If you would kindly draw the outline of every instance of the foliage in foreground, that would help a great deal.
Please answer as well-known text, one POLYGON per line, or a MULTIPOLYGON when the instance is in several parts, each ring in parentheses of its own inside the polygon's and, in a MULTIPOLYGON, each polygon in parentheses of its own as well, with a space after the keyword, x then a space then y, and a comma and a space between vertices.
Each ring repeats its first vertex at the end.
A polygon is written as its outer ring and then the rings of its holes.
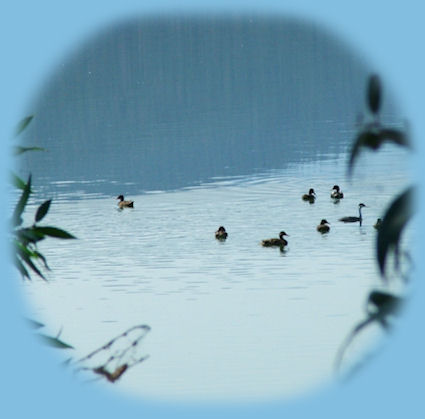
POLYGON ((90 371, 104 378, 113 383, 120 378, 122 374, 134 366, 146 360, 150 355, 141 355, 139 345, 151 328, 146 325, 138 325, 132 327, 114 338, 102 346, 77 361, 75 366, 77 372, 84 371, 90 371))
MULTIPOLYGON (((376 260, 379 268, 381 279, 387 286, 389 281, 388 270, 388 260, 393 258, 395 277, 405 282, 409 279, 402 271, 401 256, 404 256, 407 263, 411 262, 410 254, 406 251, 402 251, 401 246, 402 235, 413 214, 413 204, 414 186, 409 186, 390 203, 383 217, 383 221, 377 232, 376 247, 376 260)), ((383 126, 379 117, 382 100, 382 91, 380 79, 377 75, 372 75, 369 79, 366 99, 372 118, 372 122, 364 124, 357 134, 352 147, 348 164, 348 176, 351 176, 357 158, 364 149, 378 150, 384 143, 389 142, 411 149, 411 144, 407 132, 404 130, 383 126)), ((340 367, 345 351, 356 336, 368 326, 376 323, 386 331, 390 330, 392 321, 398 314, 400 309, 406 297, 386 291, 378 290, 372 290, 367 298, 366 305, 366 318, 357 324, 349 334, 341 346, 335 360, 336 368, 340 367)))
MULTIPOLYGON (((52 200, 46 200, 37 208, 32 224, 28 226, 23 226, 23 215, 30 197, 33 192, 31 186, 32 179, 30 174, 26 182, 12 172, 12 181, 13 185, 21 194, 13 212, 11 221, 12 229, 13 260, 16 267, 24 279, 31 279, 31 272, 45 280, 45 276, 42 270, 49 270, 46 258, 37 248, 37 244, 48 237, 63 239, 75 239, 73 235, 62 229, 54 226, 42 226, 39 224, 45 217, 49 211, 52 200)), ((25 118, 20 122, 16 131, 17 135, 23 132, 34 118, 30 116, 25 118)), ((23 147, 19 146, 15 148, 15 154, 18 155, 30 151, 41 151, 44 149, 37 147, 23 147)))
MULTIPOLYGON (((73 349, 73 347, 60 339, 60 331, 56 337, 54 337, 41 333, 37 333, 37 337, 38 337, 42 340, 45 345, 60 349, 73 349)), ((33 320, 32 319, 28 319, 27 321, 30 327, 35 330, 38 330, 44 327, 44 324, 41 323, 33 320)))
MULTIPOLYGON (((76 239, 73 235, 60 228, 52 226, 43 226, 39 224, 48 214, 52 200, 46 200, 37 208, 31 225, 23 227, 23 215, 32 192, 31 174, 26 182, 12 172, 12 182, 15 188, 21 193, 13 212, 11 222, 12 226, 11 239, 13 246, 13 258, 15 266, 21 274, 24 279, 31 280, 31 274, 35 274, 45 280, 44 270, 49 270, 46 258, 37 248, 37 244, 48 237, 62 239, 76 239)), ((137 325, 127 330, 86 356, 77 361, 74 366, 76 371, 89 371, 113 383, 119 379, 127 370, 148 358, 148 354, 141 357, 139 345, 146 334, 150 331, 150 327, 146 325, 137 325)), ((44 327, 42 323, 29 319, 28 323, 33 330, 37 330, 36 336, 46 345, 58 349, 75 349, 71 345, 61 340, 59 331, 58 336, 50 336, 40 332, 40 329, 44 327)), ((23 119, 19 124, 16 131, 16 135, 22 133, 32 121, 33 115, 23 119)), ((39 147, 27 147, 17 146, 14 150, 14 155, 19 155, 29 151, 44 151, 39 147)))

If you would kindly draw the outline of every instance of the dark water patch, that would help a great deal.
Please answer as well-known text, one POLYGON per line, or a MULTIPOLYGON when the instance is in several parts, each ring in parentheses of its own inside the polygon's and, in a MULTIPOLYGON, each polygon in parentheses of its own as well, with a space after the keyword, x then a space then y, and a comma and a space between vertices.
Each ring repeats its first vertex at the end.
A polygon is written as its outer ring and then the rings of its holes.
POLYGON ((242 16, 233 18, 171 16, 158 18, 138 19, 110 28, 82 46, 58 67, 31 107, 30 113, 35 113, 35 118, 25 133, 24 142, 38 145, 47 149, 46 153, 27 153, 22 160, 22 171, 30 170, 37 175, 40 185, 55 193, 62 191, 106 195, 139 193, 151 190, 167 190, 197 185, 216 177, 250 175, 273 169, 281 169, 294 162, 307 162, 325 155, 336 155, 345 151, 352 138, 356 115, 363 110, 364 85, 368 73, 362 60, 350 52, 338 41, 314 25, 287 19, 242 16), (49 185, 53 181, 69 181, 69 184, 49 185))

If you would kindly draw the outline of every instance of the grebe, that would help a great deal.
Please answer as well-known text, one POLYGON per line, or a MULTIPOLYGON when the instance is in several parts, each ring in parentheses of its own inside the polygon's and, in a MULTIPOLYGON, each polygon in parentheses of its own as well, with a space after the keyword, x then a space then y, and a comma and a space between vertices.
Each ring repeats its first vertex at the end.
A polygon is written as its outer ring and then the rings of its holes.
POLYGON ((361 209, 364 207, 366 207, 366 205, 362 203, 360 203, 358 207, 359 209, 359 217, 349 216, 340 218, 339 221, 341 221, 345 223, 360 222, 360 226, 362 223, 362 216, 361 209))

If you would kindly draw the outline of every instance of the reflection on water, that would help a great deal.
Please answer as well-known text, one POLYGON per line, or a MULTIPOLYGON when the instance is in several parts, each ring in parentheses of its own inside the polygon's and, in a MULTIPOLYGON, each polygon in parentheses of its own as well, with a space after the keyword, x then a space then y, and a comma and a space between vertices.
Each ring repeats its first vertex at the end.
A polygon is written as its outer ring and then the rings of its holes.
MULTIPOLYGON (((61 339, 75 346, 79 357, 87 354, 134 325, 147 324, 152 329, 142 342, 149 359, 124 374, 115 386, 146 397, 186 400, 258 400, 299 394, 330 378, 337 349, 352 326, 362 317, 366 292, 380 285, 374 259, 375 221, 406 180, 406 169, 392 148, 358 160, 352 183, 345 178, 346 154, 354 135, 356 115, 364 109, 364 90, 368 72, 360 59, 347 52, 342 44, 314 26, 291 20, 247 16, 224 19, 220 17, 196 18, 170 17, 142 19, 115 27, 82 46, 70 59, 61 62, 31 110, 37 116, 22 136, 25 144, 46 147, 46 153, 25 153, 20 171, 33 173, 36 200, 54 198, 47 220, 79 237, 77 241, 62 243, 47 240, 39 244, 52 269, 48 283, 37 281, 22 284, 34 308, 34 316, 51 328, 52 336, 62 329, 61 339), (276 236, 283 230, 290 234, 285 252, 260 246, 260 240, 276 236), (341 216, 356 215, 359 202, 366 203, 363 226, 338 223, 341 216), (133 209, 118 211, 116 197, 119 193, 136 202, 133 209), (346 197, 336 205, 329 197, 333 184, 341 185, 346 197), (325 217, 332 227, 328 236, 318 233, 315 226, 325 217), (213 233, 222 224, 230 235, 224 243, 216 241, 213 233), (318 195, 313 206, 300 198, 312 186, 318 195)), ((390 124, 401 122, 387 89, 381 117, 390 124)))
MULTIPOLYGON (((24 142, 47 148, 48 153, 31 153, 26 155, 27 167, 37 174, 35 181, 49 189, 49 193, 72 192, 64 183, 56 190, 50 182, 61 181, 80 182, 81 192, 111 194, 117 184, 127 186, 127 194, 138 194, 148 190, 167 190, 198 185, 215 177, 247 176, 273 169, 280 169, 293 162, 315 160, 325 155, 344 152, 352 136, 353 123, 364 106, 364 88, 368 73, 361 59, 347 51, 339 41, 313 25, 309 26, 295 20, 245 16, 226 19, 222 17, 189 18, 170 16, 156 19, 138 19, 110 29, 84 45, 68 59, 61 61, 48 84, 29 111, 37 114, 24 136, 24 142)), ((387 90, 382 114, 395 113, 387 90)))
POLYGON ((134 324, 147 324, 153 328, 143 343, 148 360, 123 376, 116 385, 138 395, 160 398, 190 400, 215 399, 259 399, 299 394, 332 377, 332 367, 335 355, 345 335, 363 315, 365 297, 370 288, 380 286, 373 253, 376 230, 372 226, 392 197, 406 182, 405 166, 398 160, 398 150, 364 158, 355 182, 344 184, 345 198, 336 205, 329 197, 334 182, 343 183, 346 160, 342 159, 295 165, 288 169, 257 176, 223 179, 197 187, 168 192, 158 192, 128 197, 135 200, 135 209, 117 210, 115 196, 107 198, 65 196, 54 203, 48 222, 60 225, 77 236, 78 240, 56 246, 46 242, 40 248, 53 268, 49 283, 35 282, 24 285, 38 319, 49 325, 53 332, 63 328, 62 338, 75 346, 79 355, 84 355, 134 324), (289 244, 285 251, 260 246, 261 239, 277 236, 280 230, 287 231, 289 244), (355 215, 359 201, 366 202, 363 225, 347 225, 336 221, 343 215, 355 215), (331 231, 327 236, 317 233, 316 226, 323 217, 330 221, 331 231), (314 187, 318 198, 312 206, 300 197, 309 187, 314 187), (214 231, 223 224, 230 235, 224 243, 214 239, 214 231), (391 173, 385 173, 388 162, 392 168, 391 173))

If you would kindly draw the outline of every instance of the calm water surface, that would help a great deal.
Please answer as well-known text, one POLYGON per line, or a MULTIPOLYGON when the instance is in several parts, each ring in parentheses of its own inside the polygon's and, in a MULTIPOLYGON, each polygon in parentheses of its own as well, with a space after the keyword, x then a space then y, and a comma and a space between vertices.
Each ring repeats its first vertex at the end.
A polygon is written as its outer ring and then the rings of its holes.
MULTIPOLYGON (((121 211, 116 208, 115 196, 98 196, 79 194, 80 184, 68 185, 75 193, 58 195, 45 223, 62 227, 79 237, 74 241, 47 241, 40 246, 52 269, 48 282, 37 281, 22 284, 35 317, 46 324, 53 335, 62 329, 61 338, 77 348, 69 354, 77 358, 97 348, 126 329, 138 324, 148 324, 153 329, 143 340, 143 352, 150 355, 148 360, 128 371, 115 385, 124 391, 146 397, 173 400, 261 400, 304 393, 333 378, 333 363, 340 344, 356 322, 363 318, 366 295, 371 288, 381 286, 374 258, 375 230, 372 225, 383 212, 394 193, 401 190, 407 183, 405 160, 399 161, 399 149, 390 148, 377 154, 363 156, 351 183, 345 179, 346 155, 334 156, 311 163, 301 163, 260 175, 217 179, 197 187, 165 192, 156 191, 128 197, 135 200, 135 208, 121 211), (290 234, 286 251, 259 246, 261 239, 277 236, 282 229, 290 234), (357 215, 358 202, 365 202, 363 226, 339 223, 340 216, 357 215), (330 188, 339 182, 346 197, 336 205, 330 198, 330 188), (323 217, 331 223, 331 233, 322 236, 314 229, 323 217), (302 201, 300 196, 313 186, 318 196, 314 205, 302 201), (226 242, 217 242, 213 232, 223 224, 230 234, 226 242)), ((347 361, 356 360, 378 335, 372 332, 366 343, 361 339, 347 355, 347 361)))
MULTIPOLYGON (((35 201, 27 212, 28 223, 40 202, 53 197, 53 205, 44 223, 59 226, 79 237, 74 241, 47 240, 39 245, 52 269, 47 283, 38 280, 22 284, 34 318, 46 324, 49 333, 75 346, 69 355, 76 359, 99 347, 129 328, 142 323, 152 327, 139 348, 151 357, 126 372, 113 387, 143 397, 171 400, 267 400, 301 394, 333 379, 333 365, 337 351, 352 327, 363 318, 365 299, 371 289, 381 286, 374 258, 375 224, 393 196, 407 184, 406 160, 399 149, 387 148, 360 158, 351 183, 345 178, 347 154, 355 134, 354 120, 365 111, 365 89, 370 72, 363 59, 317 25, 289 19, 241 16, 232 18, 163 16, 155 19, 135 19, 104 31, 61 61, 29 111, 37 115, 22 137, 24 145, 45 147, 47 153, 25 153, 20 160, 22 178, 33 172, 35 201), (282 229, 290 235, 286 252, 260 246, 261 239, 276 237, 282 229), (357 215, 358 203, 366 203, 363 226, 338 223, 341 216, 357 215), (135 201, 134 209, 119 211, 115 197, 120 194, 135 201), (332 185, 339 184, 346 196, 338 205, 330 200, 332 185), (319 195, 314 206, 302 201, 300 196, 313 187, 319 195), (331 233, 322 237, 315 228, 323 217, 331 223, 331 233), (223 224, 230 234, 226 242, 216 242, 213 232, 223 224)), ((404 120, 385 82, 381 123, 395 125, 404 120)), ((371 333, 351 346, 344 365, 356 362, 379 334, 371 333)))

